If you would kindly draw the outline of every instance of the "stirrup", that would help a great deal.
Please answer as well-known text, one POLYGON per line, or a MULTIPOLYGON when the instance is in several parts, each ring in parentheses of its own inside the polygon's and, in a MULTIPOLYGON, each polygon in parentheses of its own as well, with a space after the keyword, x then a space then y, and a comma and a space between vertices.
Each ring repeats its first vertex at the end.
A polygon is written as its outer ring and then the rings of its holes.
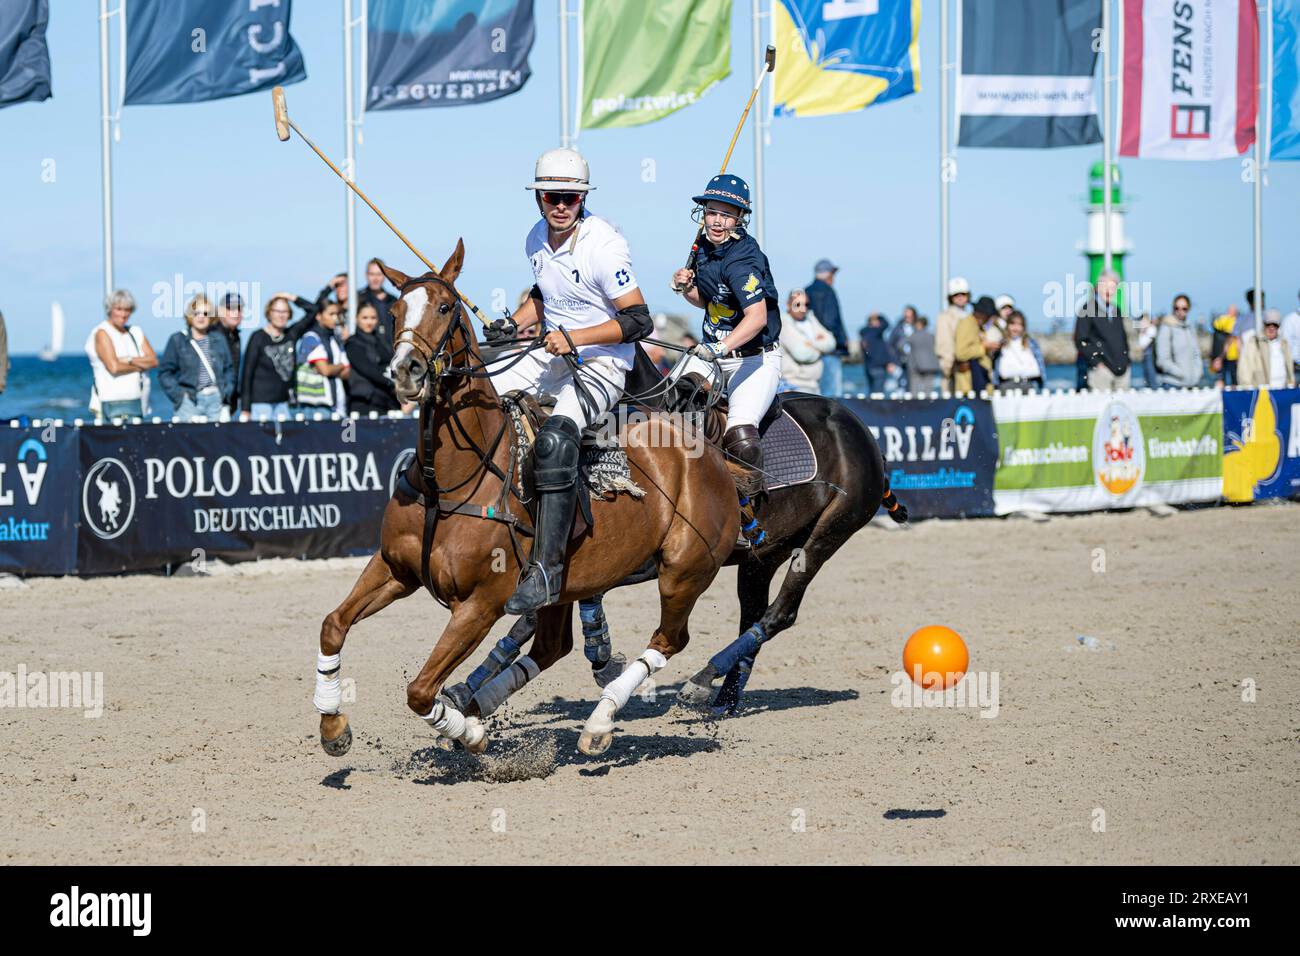
MULTIPOLYGON (((513 615, 525 614, 558 602, 560 595, 558 587, 553 593, 551 577, 542 563, 530 563, 521 578, 514 591, 504 604, 506 612, 513 615), (535 579, 532 573, 535 569, 540 576, 543 593, 540 603, 535 594, 526 594, 524 589, 533 590, 532 583, 535 579)), ((555 577, 557 585, 562 576, 562 572, 555 577)))
POLYGON ((740 532, 743 539, 748 542, 751 547, 758 547, 766 541, 766 532, 761 526, 755 514, 755 505, 753 499, 742 494, 739 498, 742 521, 740 532))

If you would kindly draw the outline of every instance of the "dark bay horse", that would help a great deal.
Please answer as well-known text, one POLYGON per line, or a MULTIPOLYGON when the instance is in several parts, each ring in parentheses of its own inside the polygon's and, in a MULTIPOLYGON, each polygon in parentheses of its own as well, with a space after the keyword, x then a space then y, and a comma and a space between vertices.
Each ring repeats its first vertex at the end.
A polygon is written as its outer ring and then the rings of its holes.
MULTIPOLYGON (((737 547, 725 564, 738 566, 737 589, 740 604, 739 637, 687 681, 678 695, 684 702, 697 706, 711 702, 714 713, 734 713, 760 647, 793 625, 806 590, 822 566, 851 536, 870 522, 882 504, 893 521, 906 523, 907 511, 890 489, 881 453, 871 433, 849 409, 833 399, 801 393, 782 394, 780 403, 810 439, 819 465, 813 481, 770 491, 761 516, 766 539, 758 548, 737 547), (771 584, 777 571, 790 562, 775 600, 771 600, 771 584)), ((610 641, 600 593, 579 602, 586 648, 598 684, 610 680, 616 668, 608 664, 610 641)), ((452 697, 466 698, 509 663, 532 635, 532 621, 523 617, 466 682, 449 689, 452 697)), ((648 580, 653 574, 647 572, 620 582, 620 586, 648 580)))
MULTIPOLYGON (((396 339, 392 367, 399 399, 420 402, 420 431, 415 462, 384 512, 380 546, 345 600, 322 621, 316 695, 323 749, 332 756, 346 753, 352 741, 348 718, 340 712, 340 654, 350 627, 424 586, 451 610, 451 618, 422 669, 407 687, 407 705, 439 734, 479 753, 487 743, 474 700, 464 708, 440 693, 446 678, 470 655, 501 616, 525 558, 517 537, 532 527, 527 511, 510 493, 519 475, 510 418, 485 371, 478 346, 454 287, 463 262, 464 244, 460 242, 442 269, 413 278, 379 263, 400 294, 392 309, 396 339)), ((656 428, 657 442, 632 432, 642 425, 629 425, 622 439, 633 479, 645 493, 641 498, 622 493, 594 503, 591 530, 570 545, 561 602, 537 612, 536 635, 526 667, 519 662, 500 677, 513 691, 564 655, 572 645, 571 610, 574 601, 606 590, 645 566, 653 565, 659 583, 660 618, 644 654, 606 687, 580 738, 579 748, 591 755, 605 751, 612 739, 614 716, 639 684, 688 643, 688 615, 732 549, 740 527, 733 480, 720 452, 711 446, 692 449, 689 442, 665 440, 672 429, 656 428)))

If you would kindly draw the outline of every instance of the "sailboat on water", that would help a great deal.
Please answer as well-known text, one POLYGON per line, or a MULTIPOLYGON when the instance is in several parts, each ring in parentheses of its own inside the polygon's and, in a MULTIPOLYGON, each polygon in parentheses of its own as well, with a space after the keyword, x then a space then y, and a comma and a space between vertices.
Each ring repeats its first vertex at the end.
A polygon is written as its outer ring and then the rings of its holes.
POLYGON ((38 357, 44 361, 51 362, 56 360, 62 352, 64 343, 64 315, 60 303, 52 302, 51 315, 51 336, 49 345, 38 353, 38 357))

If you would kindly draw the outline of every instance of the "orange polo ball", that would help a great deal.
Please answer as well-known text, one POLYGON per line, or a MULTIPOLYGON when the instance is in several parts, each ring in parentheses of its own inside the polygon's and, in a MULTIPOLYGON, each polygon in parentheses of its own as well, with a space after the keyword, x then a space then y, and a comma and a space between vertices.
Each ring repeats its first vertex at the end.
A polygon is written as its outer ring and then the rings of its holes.
POLYGON ((917 668, 921 674, 920 685, 925 689, 944 690, 954 686, 963 678, 969 663, 969 652, 964 640, 952 629, 939 625, 930 625, 919 629, 910 636, 903 649, 903 662, 906 673, 913 681, 917 681, 917 668))

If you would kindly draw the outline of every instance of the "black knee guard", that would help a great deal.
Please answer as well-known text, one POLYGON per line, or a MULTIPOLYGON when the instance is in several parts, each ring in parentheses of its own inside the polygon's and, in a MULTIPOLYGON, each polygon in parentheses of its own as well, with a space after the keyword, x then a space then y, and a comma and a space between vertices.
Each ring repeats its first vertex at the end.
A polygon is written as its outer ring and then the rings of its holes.
POLYGON ((739 425, 727 430, 723 437, 722 445, 724 451, 731 459, 744 465, 750 471, 751 479, 747 487, 740 490, 749 496, 761 493, 763 486, 763 457, 761 441, 757 427, 752 425, 739 425))
POLYGON ((551 416, 537 433, 535 444, 534 484, 538 491, 559 491, 571 488, 576 483, 580 446, 580 431, 576 422, 564 416, 551 416))

